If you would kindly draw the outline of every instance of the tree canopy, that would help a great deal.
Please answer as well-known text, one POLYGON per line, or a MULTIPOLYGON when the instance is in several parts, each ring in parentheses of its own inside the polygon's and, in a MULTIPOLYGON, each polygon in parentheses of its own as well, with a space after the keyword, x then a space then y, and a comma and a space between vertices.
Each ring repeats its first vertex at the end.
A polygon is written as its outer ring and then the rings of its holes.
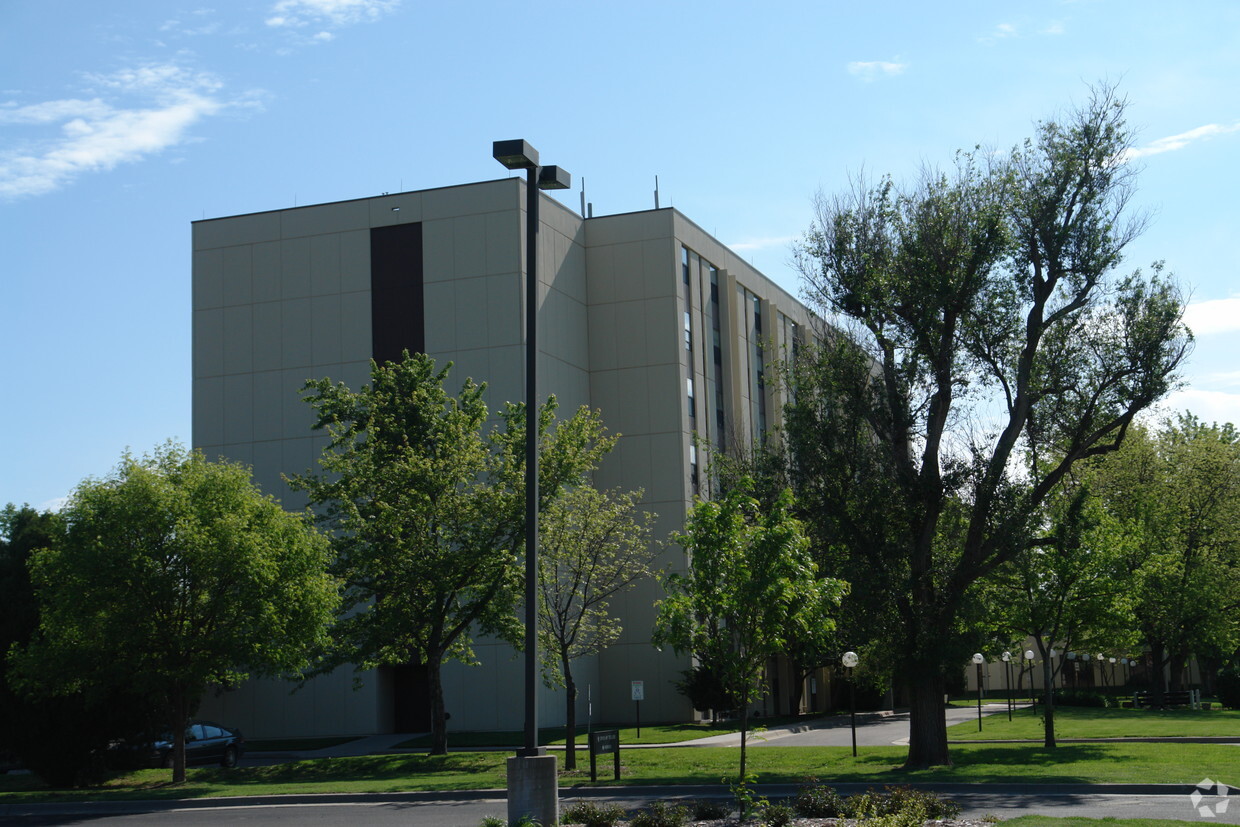
POLYGON ((764 669, 769 659, 780 653, 795 633, 808 634, 811 627, 832 627, 834 610, 847 587, 842 581, 819 576, 800 522, 791 515, 792 495, 787 489, 772 505, 762 506, 740 486, 715 501, 699 501, 688 515, 685 533, 676 538, 690 555, 688 571, 664 576, 667 597, 659 602, 654 639, 655 645, 670 645, 676 652, 690 654, 716 679, 725 695, 739 699, 742 725, 739 783, 746 784, 746 747, 750 701, 760 688, 764 669))
POLYGON ((1192 415, 1182 414, 1156 428, 1138 428, 1124 448, 1094 470, 1095 488, 1100 502, 1128 533, 1132 543, 1128 568, 1132 570, 1135 625, 1149 651, 1156 692, 1167 688, 1162 677, 1168 666, 1173 689, 1180 688, 1185 662, 1194 654, 1203 666, 1231 656, 1240 644, 1240 472, 1240 435, 1232 425, 1205 424, 1192 415))
POLYGON ((1123 250, 1144 223, 1124 215, 1136 174, 1126 155, 1132 140, 1124 118, 1125 104, 1108 88, 1099 88, 1083 107, 1038 125, 1035 136, 1007 155, 960 152, 950 173, 926 170, 914 186, 858 181, 850 193, 818 201, 818 216, 797 252, 807 296, 846 332, 821 331, 822 347, 806 349, 794 380, 788 427, 798 494, 835 572, 847 578, 862 570, 854 596, 870 635, 886 647, 911 695, 910 767, 950 763, 941 701, 947 673, 968 658, 974 587, 1037 539, 1038 510, 1076 462, 1118 449, 1135 416, 1169 391, 1190 345, 1177 289, 1156 264, 1150 274, 1117 275, 1123 250))
MULTIPOLYGON (((325 379, 307 382, 307 399, 317 413, 316 428, 328 431, 330 442, 319 461, 324 474, 298 477, 292 484, 306 490, 333 534, 337 557, 333 570, 344 580, 346 616, 336 625, 333 664, 353 663, 358 669, 413 664, 425 667, 429 686, 433 754, 447 753, 446 721, 440 669, 446 659, 473 663, 472 636, 483 632, 520 646, 520 626, 514 613, 523 586, 519 562, 524 540, 524 406, 510 404, 500 413, 502 426, 487 430, 485 387, 467 379, 456 397, 444 390, 451 363, 440 370, 426 354, 406 354, 400 362, 372 363, 370 383, 355 391, 325 379)), ((542 510, 567 486, 581 483, 615 441, 605 433, 598 415, 584 408, 552 428, 556 406, 554 398, 538 411, 540 440, 539 495, 542 510)))
POLYGON ((326 572, 330 546, 303 515, 288 513, 253 486, 248 469, 236 463, 207 461, 202 455, 168 443, 146 457, 125 456, 110 477, 82 481, 60 515, 61 530, 51 545, 34 553, 29 566, 40 609, 39 630, 29 644, 12 655, 20 685, 29 691, 58 695, 107 693, 122 686, 147 699, 176 739, 174 780, 184 780, 184 727, 202 695, 211 685, 230 686, 251 675, 299 677, 323 650, 339 602, 335 582, 326 572))
POLYGON ((563 496, 553 501, 540 519, 539 594, 539 651, 547 684, 565 687, 566 731, 565 770, 575 769, 576 701, 578 693, 571 666, 575 660, 598 654, 617 639, 622 631, 621 620, 610 612, 610 601, 650 574, 650 565, 659 548, 650 539, 650 522, 656 515, 638 510, 642 492, 600 491, 586 485, 565 492, 563 496))

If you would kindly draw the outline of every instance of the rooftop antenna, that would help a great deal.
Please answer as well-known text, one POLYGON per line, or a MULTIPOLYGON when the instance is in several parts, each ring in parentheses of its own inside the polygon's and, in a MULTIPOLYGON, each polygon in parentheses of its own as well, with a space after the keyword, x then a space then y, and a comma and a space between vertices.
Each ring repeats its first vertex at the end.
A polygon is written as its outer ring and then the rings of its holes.
POLYGON ((584 216, 586 215, 586 198, 585 194, 584 175, 581 179, 580 201, 581 205, 580 214, 584 216))
POLYGON ((654 203, 656 211, 660 206, 658 176, 655 175, 654 203))

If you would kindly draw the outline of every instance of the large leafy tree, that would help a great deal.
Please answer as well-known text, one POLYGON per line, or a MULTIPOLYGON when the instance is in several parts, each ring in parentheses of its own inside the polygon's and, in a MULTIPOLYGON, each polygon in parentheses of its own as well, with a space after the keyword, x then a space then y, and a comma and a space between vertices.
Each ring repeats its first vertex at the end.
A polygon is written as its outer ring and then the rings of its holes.
POLYGON ((1135 583, 1131 566, 1135 554, 1134 537, 1091 496, 1088 483, 1076 480, 1063 486, 1049 504, 1049 532, 1042 543, 1026 547, 998 572, 994 604, 1006 630, 1019 641, 1031 637, 1043 668, 1042 686, 1047 688, 1043 715, 1045 747, 1056 747, 1053 682, 1066 660, 1050 656, 1052 646, 1061 652, 1124 648, 1135 643, 1132 593, 1135 583))
POLYGON ((150 723, 146 702, 123 687, 64 696, 18 691, 18 680, 9 681, 10 665, 5 655, 14 647, 25 647, 38 632, 39 610, 28 564, 31 557, 39 549, 51 547, 60 535, 61 525, 57 514, 9 504, 0 513, 0 595, 5 596, 0 606, 0 752, 12 752, 24 765, 53 787, 68 787, 93 782, 101 776, 101 752, 111 741, 138 736, 150 723))
MULTIPOLYGON (((448 658, 473 663, 473 635, 494 634, 519 646, 520 627, 514 614, 522 586, 518 563, 523 546, 524 407, 510 404, 501 414, 503 426, 484 433, 488 419, 483 386, 467 380, 455 397, 443 388, 451 365, 438 370, 430 356, 406 353, 401 362, 372 363, 371 382, 355 391, 326 379, 309 382, 307 399, 317 413, 316 428, 328 431, 330 442, 319 461, 324 474, 298 477, 293 484, 306 490, 335 538, 337 561, 334 569, 346 583, 345 616, 335 627, 335 653, 329 664, 353 663, 358 669, 414 664, 426 667, 431 707, 432 754, 446 754, 447 744, 441 669, 448 658)), ((552 429, 555 405, 553 399, 540 410, 540 508, 544 508, 566 486, 581 483, 615 441, 604 433, 599 416, 585 408, 552 429)))
POLYGON ((1184 665, 1192 654, 1203 662, 1230 655, 1240 643, 1240 454, 1240 435, 1232 425, 1205 424, 1190 414, 1182 414, 1155 430, 1140 429, 1118 454, 1108 458, 1096 471, 1098 497, 1136 540, 1129 567, 1135 572, 1133 593, 1137 626, 1149 651, 1156 693, 1166 690, 1165 675, 1170 676, 1172 690, 1180 688, 1184 665))
POLYGON ((330 546, 302 515, 288 513, 253 485, 248 469, 238 464, 208 461, 200 454, 169 444, 142 458, 126 455, 110 477, 81 482, 60 515, 62 530, 50 547, 35 552, 29 564, 41 614, 38 635, 12 656, 20 686, 34 693, 66 696, 99 694, 124 686, 146 699, 175 737, 174 782, 185 779, 184 738, 185 724, 209 686, 231 686, 252 675, 298 676, 321 651, 339 602, 334 580, 326 572, 330 546))
POLYGON ((620 619, 609 612, 611 600, 651 573, 649 567, 659 548, 651 543, 649 523, 655 515, 637 510, 642 492, 601 491, 581 485, 552 502, 540 520, 539 586, 540 648, 544 679, 551 685, 565 688, 567 738, 564 769, 575 769, 576 701, 578 693, 571 666, 578 659, 598 654, 618 638, 622 630, 620 619))
POLYGON ((654 638, 655 645, 670 645, 676 652, 690 654, 717 680, 723 693, 738 700, 741 712, 741 739, 739 783, 746 783, 746 748, 750 702, 762 685, 763 671, 769 659, 781 653, 790 637, 799 632, 807 635, 812 626, 832 628, 834 610, 847 587, 841 580, 820 577, 800 522, 791 515, 792 495, 787 490, 770 505, 762 505, 740 486, 714 501, 699 501, 688 515, 685 533, 677 538, 691 557, 685 573, 672 573, 663 578, 667 597, 659 603, 654 638))
POLYGON ((1124 215, 1135 172, 1124 156, 1131 144, 1122 102, 1104 87, 1081 109, 1039 125, 1036 135, 1004 159, 963 152, 950 174, 927 171, 916 185, 902 190, 886 180, 819 203, 817 219, 797 253, 808 295, 852 335, 824 332, 824 346, 809 355, 797 380, 789 424, 800 498, 815 520, 819 544, 843 559, 837 573, 865 572, 870 582, 855 580, 873 638, 883 638, 911 698, 910 768, 950 763, 941 701, 948 673, 965 660, 975 587, 1038 538, 1035 516, 1077 461, 1117 449, 1136 414, 1166 393, 1189 346, 1179 294, 1160 272, 1115 277, 1122 251, 1142 225, 1124 215))

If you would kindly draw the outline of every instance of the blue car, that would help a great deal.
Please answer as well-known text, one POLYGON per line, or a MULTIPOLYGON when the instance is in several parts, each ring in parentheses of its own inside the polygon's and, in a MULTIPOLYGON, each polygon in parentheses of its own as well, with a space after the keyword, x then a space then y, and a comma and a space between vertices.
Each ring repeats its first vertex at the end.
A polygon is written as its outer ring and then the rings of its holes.
MULTIPOLYGON (((240 730, 227 728, 209 721, 195 721, 186 726, 185 745, 186 765, 218 764, 225 768, 235 767, 244 751, 244 738, 240 730)), ((169 735, 153 744, 155 762, 158 767, 172 768, 174 743, 169 735)))

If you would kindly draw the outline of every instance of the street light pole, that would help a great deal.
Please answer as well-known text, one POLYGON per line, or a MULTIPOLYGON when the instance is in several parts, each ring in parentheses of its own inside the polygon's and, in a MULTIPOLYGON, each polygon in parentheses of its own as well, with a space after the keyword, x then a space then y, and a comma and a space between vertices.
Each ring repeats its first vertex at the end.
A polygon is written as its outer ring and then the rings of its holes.
POLYGON ((1029 669, 1030 681, 1031 709, 1032 713, 1036 715, 1036 693, 1034 687, 1034 670, 1033 665, 1034 651, 1030 649, 1025 651, 1024 656, 1029 669))
POLYGON ((975 653, 972 657, 973 662, 976 666, 977 671, 978 697, 977 703, 978 725, 979 732, 982 732, 982 701, 983 687, 982 689, 983 673, 982 668, 985 658, 981 653, 975 653))
POLYGON ((556 166, 540 167, 538 152, 523 139, 493 142, 493 157, 510 170, 524 169, 527 173, 526 194, 526 302, 525 325, 526 341, 525 386, 526 444, 525 469, 525 661, 524 665, 525 717, 524 747, 517 752, 516 763, 509 762, 509 821, 515 824, 523 818, 531 818, 538 823, 551 824, 558 822, 558 805, 555 758, 538 745, 537 702, 537 641, 538 619, 537 609, 539 465, 538 458, 539 416, 536 375, 537 353, 537 315, 539 291, 537 259, 540 189, 562 189, 570 187, 571 176, 556 166))
POLYGON ((1011 657, 1010 651, 1003 651, 1002 658, 1005 668, 1005 675, 1007 695, 1007 702, 1009 721, 1012 721, 1013 699, 1012 695, 1010 667, 1011 657))
POLYGON ((850 720, 852 743, 852 756, 857 757, 856 723, 855 714, 855 680, 853 676, 853 670, 857 665, 859 661, 858 655, 853 651, 847 651, 842 658, 842 662, 848 671, 850 702, 850 720))

